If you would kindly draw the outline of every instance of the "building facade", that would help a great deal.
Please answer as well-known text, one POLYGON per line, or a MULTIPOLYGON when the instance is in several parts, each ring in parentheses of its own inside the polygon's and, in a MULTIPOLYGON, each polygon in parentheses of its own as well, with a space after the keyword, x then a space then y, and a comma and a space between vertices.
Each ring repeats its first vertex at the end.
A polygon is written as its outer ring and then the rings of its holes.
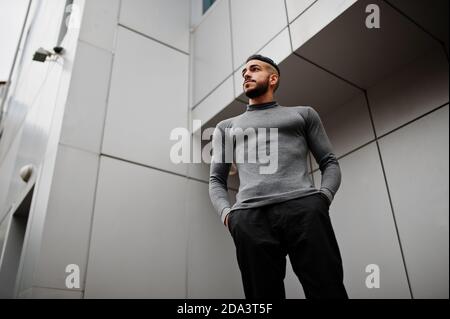
MULTIPOLYGON (((175 141, 169 138, 175 128, 186 128, 198 136, 224 119, 244 112, 247 101, 242 92, 241 70, 247 57, 257 52, 271 57, 281 66, 281 84, 276 97, 281 106, 310 105, 319 112, 342 170, 342 183, 329 210, 343 258, 344 278, 350 298, 448 298, 449 125, 448 62, 448 1, 285 0, 209 0, 207 9, 201 0, 40 0, 30 0, 11 76, 3 88, 0 148, 0 298, 244 298, 232 239, 214 210, 208 195, 209 164, 204 162, 174 163, 169 156, 175 141), (39 47, 50 49, 58 45, 64 47, 63 55, 51 55, 43 64, 31 58, 39 47)), ((285 285, 288 298, 304 298, 301 286, 288 263, 285 285)), ((310 177, 319 189, 321 170, 310 155, 310 177)), ((230 198, 234 198, 239 186, 238 174, 229 176, 230 198)), ((208 143, 192 137, 192 153, 208 143)))

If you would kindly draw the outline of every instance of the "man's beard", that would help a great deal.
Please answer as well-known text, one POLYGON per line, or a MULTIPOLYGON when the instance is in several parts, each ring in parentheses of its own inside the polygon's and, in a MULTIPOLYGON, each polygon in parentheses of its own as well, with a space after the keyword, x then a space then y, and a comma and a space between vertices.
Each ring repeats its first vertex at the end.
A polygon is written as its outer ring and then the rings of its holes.
POLYGON ((269 78, 267 78, 266 82, 256 86, 255 88, 251 89, 246 91, 245 94, 247 97, 252 99, 260 96, 265 94, 268 91, 269 87, 269 78))

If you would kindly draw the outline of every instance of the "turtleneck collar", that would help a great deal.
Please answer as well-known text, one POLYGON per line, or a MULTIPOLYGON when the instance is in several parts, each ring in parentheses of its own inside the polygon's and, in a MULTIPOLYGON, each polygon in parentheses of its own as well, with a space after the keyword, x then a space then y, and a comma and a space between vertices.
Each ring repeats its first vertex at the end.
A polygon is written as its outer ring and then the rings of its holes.
POLYGON ((249 105, 247 105, 247 111, 251 111, 262 110, 276 107, 279 104, 275 101, 270 102, 264 103, 249 105))

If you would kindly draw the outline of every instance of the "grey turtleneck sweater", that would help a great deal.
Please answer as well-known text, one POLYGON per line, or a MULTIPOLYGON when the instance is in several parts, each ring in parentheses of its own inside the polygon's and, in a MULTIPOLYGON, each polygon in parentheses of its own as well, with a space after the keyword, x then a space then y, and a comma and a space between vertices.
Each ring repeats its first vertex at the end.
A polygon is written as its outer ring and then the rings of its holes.
POLYGON ((340 185, 341 179, 341 174, 339 165, 318 114, 311 106, 283 107, 274 102, 255 105, 248 105, 246 111, 241 115, 221 121, 216 127, 213 136, 212 146, 213 154, 210 169, 209 196, 223 223, 227 214, 232 210, 252 208, 281 202, 317 193, 321 193, 331 203, 340 185), (231 161, 235 162, 239 176, 240 184, 235 204, 231 207, 228 196, 227 178, 231 165, 231 161), (308 165, 307 156, 309 149, 318 163, 322 175, 320 190, 315 188, 308 172, 308 165), (231 160, 228 154, 232 144, 231 160), (252 154, 257 154, 256 163, 252 154), (243 131, 243 135, 235 134, 243 131))

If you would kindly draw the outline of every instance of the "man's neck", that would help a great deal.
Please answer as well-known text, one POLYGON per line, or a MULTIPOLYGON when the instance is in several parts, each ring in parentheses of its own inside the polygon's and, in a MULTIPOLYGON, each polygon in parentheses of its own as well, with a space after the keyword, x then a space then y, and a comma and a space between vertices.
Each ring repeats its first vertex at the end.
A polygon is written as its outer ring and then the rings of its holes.
POLYGON ((270 94, 269 92, 261 96, 254 98, 250 98, 249 101, 249 105, 260 104, 272 102, 274 101, 273 94, 270 94))

